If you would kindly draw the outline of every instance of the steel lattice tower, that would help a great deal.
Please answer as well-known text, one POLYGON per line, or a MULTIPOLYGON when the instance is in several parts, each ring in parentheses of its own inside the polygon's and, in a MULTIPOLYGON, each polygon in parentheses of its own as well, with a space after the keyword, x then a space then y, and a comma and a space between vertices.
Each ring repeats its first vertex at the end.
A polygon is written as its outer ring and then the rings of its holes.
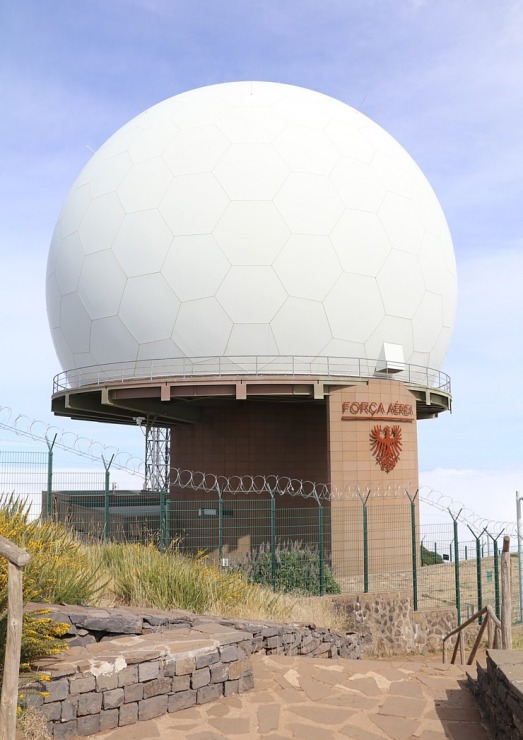
POLYGON ((147 425, 145 431, 145 479, 144 486, 145 490, 168 492, 169 488, 170 433, 170 428, 157 426, 147 425))

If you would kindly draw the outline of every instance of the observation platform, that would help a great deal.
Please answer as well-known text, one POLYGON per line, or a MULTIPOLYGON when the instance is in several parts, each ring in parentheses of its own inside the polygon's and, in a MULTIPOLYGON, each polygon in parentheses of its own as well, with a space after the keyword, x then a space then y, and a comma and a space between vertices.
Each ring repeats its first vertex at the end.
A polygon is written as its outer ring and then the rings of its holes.
POLYGON ((132 425, 146 422, 161 426, 198 423, 204 407, 229 405, 248 400, 324 404, 331 389, 367 383, 369 379, 386 379, 402 383, 416 397, 416 419, 432 418, 451 408, 451 383, 448 375, 438 370, 412 364, 355 358, 279 356, 233 356, 142 360, 93 366, 66 371, 55 376, 53 383, 52 410, 56 415, 79 419, 132 425))

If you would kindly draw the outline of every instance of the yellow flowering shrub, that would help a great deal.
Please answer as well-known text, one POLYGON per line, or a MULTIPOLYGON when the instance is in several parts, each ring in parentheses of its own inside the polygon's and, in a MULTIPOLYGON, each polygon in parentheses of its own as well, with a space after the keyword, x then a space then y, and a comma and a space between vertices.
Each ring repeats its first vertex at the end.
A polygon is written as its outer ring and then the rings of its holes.
MULTIPOLYGON (((54 603, 90 603, 104 584, 100 584, 97 569, 86 556, 81 545, 67 529, 49 520, 30 520, 27 505, 13 496, 0 496, 0 534, 29 553, 31 557, 23 572, 23 603, 31 601, 54 603)), ((67 625, 60 624, 45 616, 46 612, 42 610, 24 614, 21 657, 22 670, 28 669, 31 662, 40 657, 57 654, 65 648, 65 643, 61 638, 68 629, 67 625)), ((4 660, 4 654, 7 624, 7 593, 8 563, 5 558, 0 558, 0 683, 4 660)))

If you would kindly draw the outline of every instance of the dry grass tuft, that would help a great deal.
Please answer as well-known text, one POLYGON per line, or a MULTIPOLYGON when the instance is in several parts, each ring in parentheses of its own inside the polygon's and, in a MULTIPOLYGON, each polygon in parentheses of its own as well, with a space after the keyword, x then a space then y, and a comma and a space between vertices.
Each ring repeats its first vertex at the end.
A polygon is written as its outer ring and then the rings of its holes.
POLYGON ((17 729, 22 733, 25 740, 51 740, 51 736, 48 732, 47 727, 47 719, 34 708, 27 708, 19 718, 17 724, 17 729))
POLYGON ((154 607, 167 610, 182 609, 201 614, 217 615, 232 618, 311 623, 328 628, 343 630, 346 626, 346 620, 329 599, 273 592, 270 588, 248 582, 239 572, 224 572, 213 564, 202 554, 196 557, 186 556, 174 548, 162 554, 154 545, 124 544, 109 543, 86 546, 86 554, 93 566, 99 567, 99 576, 107 585, 99 602, 106 606, 128 605, 136 607, 154 607))

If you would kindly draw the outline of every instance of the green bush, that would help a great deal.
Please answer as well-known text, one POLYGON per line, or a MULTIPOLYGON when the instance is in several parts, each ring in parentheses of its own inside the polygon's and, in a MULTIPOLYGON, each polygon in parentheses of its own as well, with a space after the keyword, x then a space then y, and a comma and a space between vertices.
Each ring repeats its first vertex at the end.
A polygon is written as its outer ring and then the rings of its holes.
MULTIPOLYGON (((316 549, 298 542, 291 542, 278 545, 275 552, 275 571, 273 584, 272 565, 272 554, 269 545, 262 545, 256 550, 250 553, 241 561, 236 564, 236 568, 251 582, 274 588, 274 590, 284 592, 295 592, 311 595, 320 595, 320 557, 316 549)), ((341 590, 339 585, 335 580, 329 566, 325 564, 324 571, 324 594, 339 594, 341 590)))
POLYGON ((421 562, 422 566, 428 565, 439 564, 443 563, 443 557, 436 552, 427 549, 423 544, 421 547, 421 562))

